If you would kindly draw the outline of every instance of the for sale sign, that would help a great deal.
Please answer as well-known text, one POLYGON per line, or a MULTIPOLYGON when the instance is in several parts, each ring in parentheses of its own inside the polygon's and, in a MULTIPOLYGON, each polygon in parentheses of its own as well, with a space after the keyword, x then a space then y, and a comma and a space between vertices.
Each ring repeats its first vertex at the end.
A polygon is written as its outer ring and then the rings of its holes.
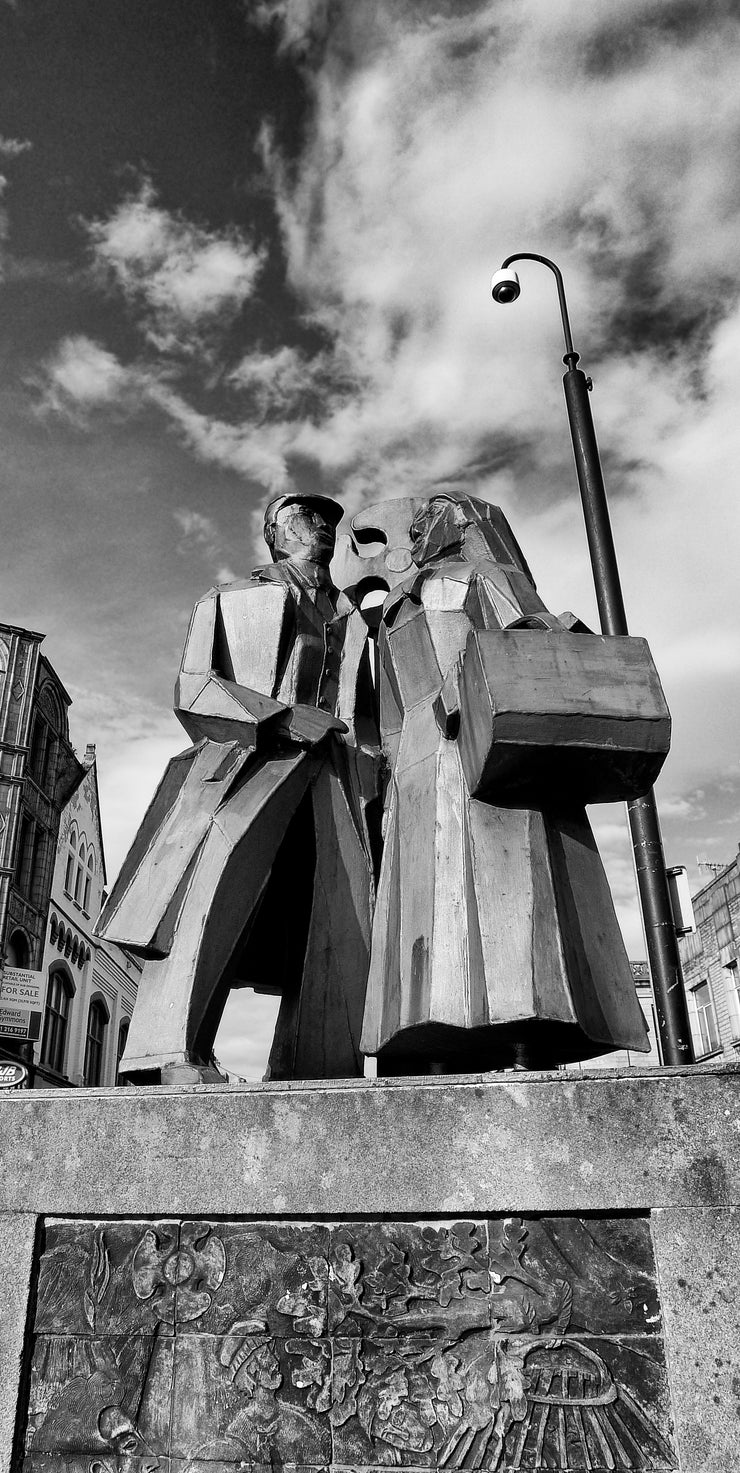
POLYGON ((0 978, 0 1035, 25 1040, 37 1041, 40 1035, 43 1000, 44 974, 38 971, 14 967, 6 967, 0 978))

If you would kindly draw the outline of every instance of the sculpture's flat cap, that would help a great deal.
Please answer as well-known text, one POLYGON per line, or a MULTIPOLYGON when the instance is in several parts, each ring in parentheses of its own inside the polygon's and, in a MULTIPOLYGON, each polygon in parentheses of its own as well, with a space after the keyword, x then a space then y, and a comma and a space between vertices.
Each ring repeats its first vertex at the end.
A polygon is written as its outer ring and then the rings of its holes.
POLYGON ((273 499, 268 505, 265 511, 264 522, 265 529, 271 526, 282 507, 291 504, 308 505, 314 507, 323 513, 327 519, 335 526, 340 522, 344 514, 344 509, 341 504, 331 498, 316 494, 288 493, 273 499))

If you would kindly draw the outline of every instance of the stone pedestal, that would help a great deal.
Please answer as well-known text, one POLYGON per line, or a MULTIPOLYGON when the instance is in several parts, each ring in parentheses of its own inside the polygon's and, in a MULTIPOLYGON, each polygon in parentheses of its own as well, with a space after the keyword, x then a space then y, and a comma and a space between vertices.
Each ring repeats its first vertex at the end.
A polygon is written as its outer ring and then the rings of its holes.
POLYGON ((3 1469, 25 1464, 29 1473, 228 1473, 247 1468, 487 1468, 735 1470, 740 1446, 740 1355, 735 1275, 740 1253, 740 1070, 703 1067, 681 1070, 458 1077, 284 1085, 32 1092, 0 1098, 4 1166, 1 1189, 3 1327, 0 1342, 0 1451, 3 1469))

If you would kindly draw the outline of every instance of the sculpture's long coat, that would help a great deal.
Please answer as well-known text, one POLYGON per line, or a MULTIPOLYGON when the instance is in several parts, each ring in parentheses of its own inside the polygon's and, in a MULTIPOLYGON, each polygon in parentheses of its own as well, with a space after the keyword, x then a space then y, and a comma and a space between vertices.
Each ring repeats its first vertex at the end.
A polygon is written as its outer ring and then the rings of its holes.
POLYGON ((473 563, 454 558, 416 572, 386 598, 380 635, 381 721, 384 742, 395 758, 385 822, 384 853, 378 891, 362 1047, 369 1054, 383 1053, 386 1067, 412 1073, 415 1062, 470 1069, 517 1061, 535 1067, 552 1061, 589 1057, 614 1048, 646 1049, 646 1030, 603 868, 584 809, 554 799, 546 811, 498 806, 470 798, 456 741, 444 737, 433 708, 445 678, 464 649, 470 629, 498 629, 547 612, 523 569, 512 564, 485 557, 473 563))
POLYGON ((284 995, 271 1063, 273 1077, 316 1077, 362 1073, 359 1043, 368 962, 373 880, 364 804, 372 792, 372 758, 355 745, 357 691, 365 657, 366 629, 357 610, 335 589, 316 589, 285 562, 210 593, 196 605, 183 657, 175 709, 196 743, 171 761, 119 875, 101 919, 101 934, 147 956, 123 1065, 125 1071, 139 1074, 208 1053, 228 985, 249 985, 284 995), (331 735, 311 750, 286 740, 275 727, 281 711, 298 703, 339 716, 351 728, 346 736, 331 735))

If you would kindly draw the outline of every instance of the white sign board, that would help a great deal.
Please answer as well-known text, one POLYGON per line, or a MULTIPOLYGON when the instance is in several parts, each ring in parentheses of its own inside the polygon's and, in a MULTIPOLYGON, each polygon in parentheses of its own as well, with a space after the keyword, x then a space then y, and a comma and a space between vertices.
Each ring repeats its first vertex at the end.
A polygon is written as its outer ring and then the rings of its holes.
POLYGON ((0 1035, 27 1040, 37 1040, 40 1035, 40 1030, 45 980, 43 972, 17 967, 6 967, 0 978, 0 1035))

